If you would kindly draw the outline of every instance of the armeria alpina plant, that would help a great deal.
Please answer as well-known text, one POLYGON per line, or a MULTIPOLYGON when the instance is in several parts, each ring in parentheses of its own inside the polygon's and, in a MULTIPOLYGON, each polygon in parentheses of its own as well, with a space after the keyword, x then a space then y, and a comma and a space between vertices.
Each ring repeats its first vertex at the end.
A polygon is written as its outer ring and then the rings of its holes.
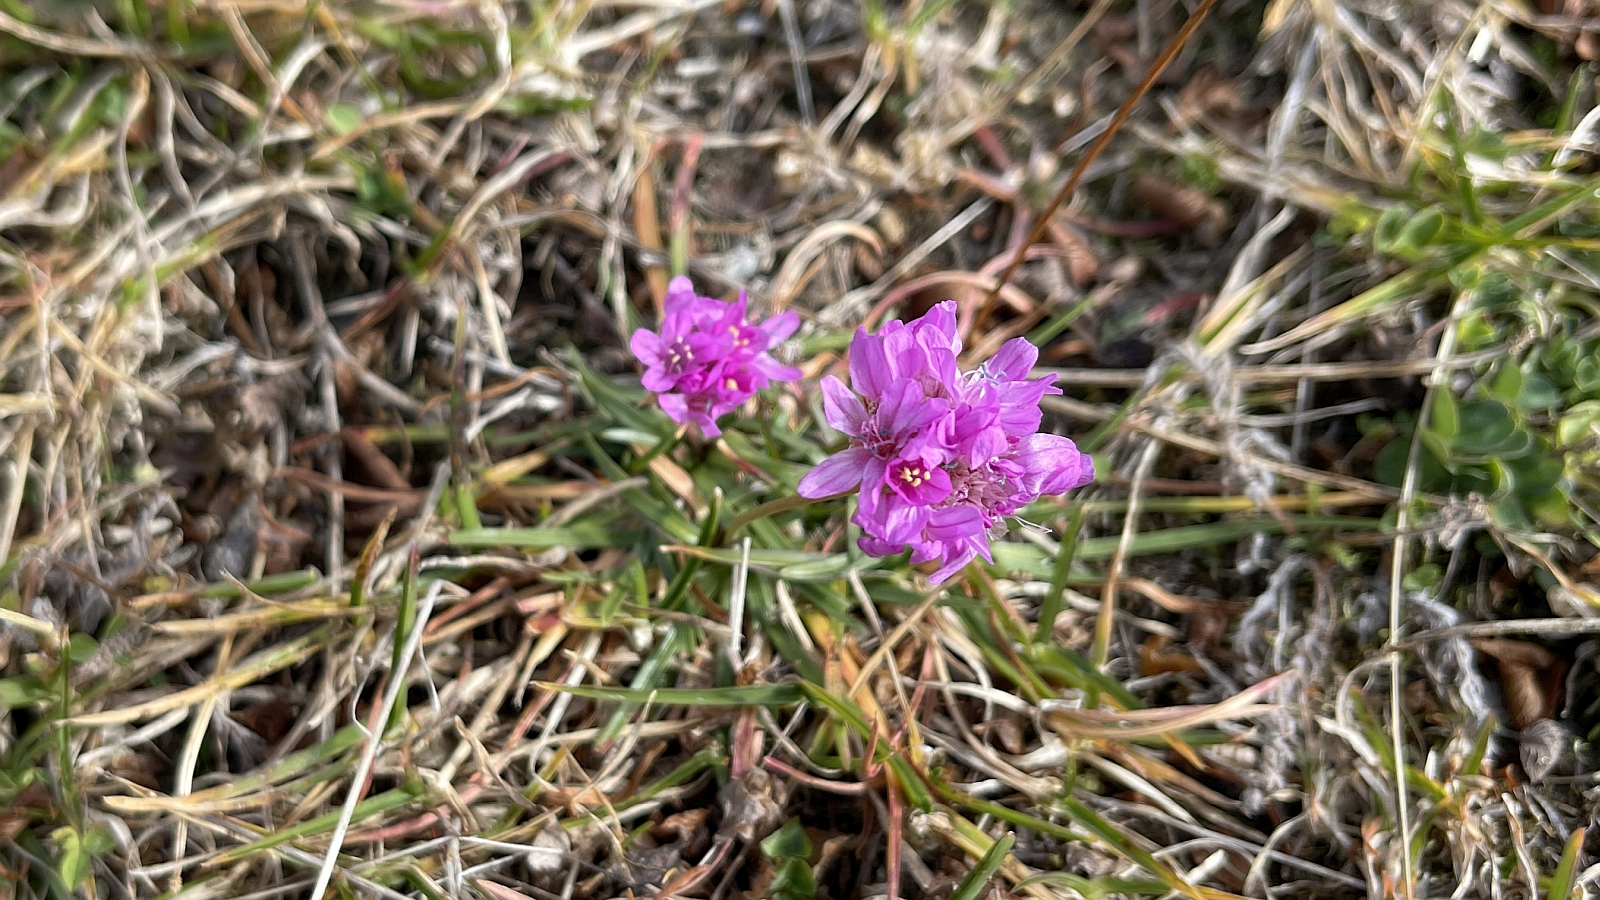
POLYGON ((772 383, 799 379, 799 369, 779 363, 768 353, 796 330, 800 318, 789 310, 758 325, 747 321, 747 300, 742 290, 738 302, 729 303, 697 295, 688 277, 679 276, 671 280, 665 300, 665 313, 659 333, 640 328, 631 336, 630 349, 646 366, 641 385, 658 395, 661 408, 677 423, 694 422, 707 438, 722 434, 716 420, 739 406, 772 383))
POLYGON ((910 548, 913 563, 941 561, 931 580, 941 583, 979 555, 990 561, 989 536, 1004 530, 1004 519, 1042 495, 1061 493, 1088 483, 1094 476, 1092 461, 1066 437, 1037 433, 1042 419, 1039 404, 1044 394, 1059 393, 1048 378, 1028 380, 1038 350, 1023 337, 1007 342, 989 362, 965 373, 956 367, 961 345, 956 329, 955 303, 947 300, 913 323, 890 322, 876 336, 859 329, 849 348, 852 389, 831 375, 823 380, 824 411, 829 424, 851 437, 851 447, 823 461, 799 483, 802 496, 817 499, 859 488, 858 510, 853 520, 865 532, 859 546, 870 555, 885 556, 910 548))

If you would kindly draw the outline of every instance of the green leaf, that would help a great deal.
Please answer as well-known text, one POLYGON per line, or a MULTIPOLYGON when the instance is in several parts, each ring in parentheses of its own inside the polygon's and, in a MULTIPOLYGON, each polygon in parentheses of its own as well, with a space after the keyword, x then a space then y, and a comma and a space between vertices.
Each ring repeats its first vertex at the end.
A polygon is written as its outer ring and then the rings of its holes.
POLYGON ((1573 373, 1573 385, 1581 394, 1592 398, 1595 394, 1600 393, 1600 358, 1592 356, 1586 356, 1575 363, 1573 373))
MULTIPOLYGON (((752 570, 779 575, 790 582, 828 582, 837 579, 854 565, 859 573, 879 568, 883 562, 875 558, 851 558, 850 554, 840 553, 827 554, 807 551, 763 549, 757 548, 749 553, 749 563, 752 570)), ((680 549, 685 555, 731 566, 740 565, 744 555, 742 549, 702 547, 685 547, 680 549)))
POLYGON ((266 576, 259 580, 241 585, 235 581, 218 582, 205 586, 200 592, 205 599, 233 599, 241 596, 244 591, 264 596, 269 596, 288 593, 309 585, 321 578, 321 572, 313 566, 299 570, 266 576))
MULTIPOLYGON (((865 714, 855 702, 843 691, 836 693, 831 692, 819 685, 808 682, 801 682, 799 686, 803 691, 806 698, 815 704, 832 712, 863 739, 872 733, 865 714)), ((880 749, 880 756, 888 750, 880 749)))
POLYGON ((1505 463, 1510 473, 1514 488, 1521 495, 1528 498, 1542 495, 1555 489, 1565 471, 1564 461, 1560 456, 1552 454, 1547 444, 1541 440, 1539 452, 1509 459, 1505 463))
POLYGON ((1119 828, 1113 826, 1087 805, 1072 797, 1063 797, 1058 802, 1063 812, 1091 832, 1109 847, 1164 881, 1173 891, 1192 897, 1197 895, 1195 889, 1148 851, 1125 835, 1119 828))
POLYGON ((1441 389, 1435 393, 1432 411, 1432 431, 1447 442, 1455 438, 1460 430, 1460 417, 1459 406, 1452 392, 1447 389, 1441 389))
POLYGON ((93 636, 85 633, 78 632, 72 634, 69 639, 68 654, 70 662, 74 665, 82 665, 88 662, 94 655, 100 646, 93 636))
POLYGON ((597 617, 603 625, 609 626, 619 612, 624 603, 632 600, 635 605, 643 607, 648 605, 648 581, 646 573, 638 558, 630 558, 629 562, 617 579, 597 610, 597 617))
POLYGON ((1113 698, 1126 709, 1139 709, 1144 705, 1117 680, 1096 668, 1082 654, 1053 642, 1039 642, 1024 647, 1024 657, 1041 676, 1063 682, 1068 686, 1083 691, 1097 690, 1113 698))
POLYGON ((1460 431, 1457 438, 1453 443, 1456 450, 1467 455, 1484 456, 1495 453, 1512 438, 1516 430, 1516 423, 1507 407, 1496 400, 1484 399, 1474 399, 1462 405, 1460 411, 1460 431))
MULTIPOLYGON (((1205 547, 1222 547, 1255 534, 1278 534, 1284 531, 1285 523, 1269 515, 1143 532, 1135 536, 1129 549, 1128 557, 1180 552, 1205 547)), ((997 572, 1022 571, 1047 580, 1053 575, 1054 561, 1035 545, 1007 541, 994 543, 991 548, 994 559, 992 567, 997 572)), ((1384 524, 1379 519, 1347 516, 1296 515, 1286 517, 1292 528, 1308 531, 1337 530, 1376 531, 1384 524)), ((1077 560, 1095 560, 1111 558, 1121 539, 1120 535, 1112 534, 1080 541, 1077 560)))
MULTIPOLYGON (((634 407, 646 397, 642 391, 626 389, 614 379, 603 376, 588 366, 580 354, 573 352, 565 360, 580 374, 580 387, 598 413, 613 426, 619 425, 639 433, 653 435, 654 440, 671 433, 664 415, 657 412, 653 415, 634 407)), ((591 423, 591 430, 601 430, 591 423)))
POLYGON ((1557 425, 1557 441, 1560 446, 1567 447, 1600 435, 1600 401, 1586 401, 1574 405, 1568 409, 1557 425))
POLYGON ((1388 208, 1380 215, 1374 231, 1374 247, 1383 253, 1391 253, 1397 248, 1403 228, 1411 215, 1411 211, 1402 205, 1388 208))
POLYGON ((1423 455, 1423 459, 1430 459, 1442 461, 1450 459, 1452 455, 1448 443, 1439 435, 1430 429, 1422 429, 1419 433, 1424 448, 1427 452, 1423 455))
POLYGON ((1564 399, 1561 390, 1545 376, 1534 372, 1527 372, 1524 381, 1515 401, 1517 407, 1525 411, 1542 411, 1552 409, 1560 405, 1564 399))
POLYGON ((360 124, 362 117, 360 111, 353 105, 346 103, 335 103, 327 108, 324 114, 324 122, 335 135, 343 136, 355 130, 360 124))
POLYGON ((1471 310, 1462 319, 1458 327, 1458 341, 1465 352, 1474 352, 1499 342, 1500 338, 1495 326, 1481 310, 1471 310))
POLYGON ((1530 429, 1524 426, 1520 426, 1493 451, 1495 457, 1504 460, 1510 460, 1524 456, 1533 450, 1537 439, 1530 429))
POLYGON ((778 866, 777 873, 768 889, 768 897, 772 900, 810 900, 816 894, 816 885, 813 871, 804 857, 790 857, 778 866))
POLYGON ((83 837, 83 846, 86 852, 93 856, 99 856, 109 852, 116 847, 116 839, 114 835, 109 829, 99 826, 94 826, 83 837))
POLYGON ((1108 876, 1088 878, 1066 872, 1044 871, 1035 874, 1018 883, 1015 893, 1021 896, 1025 887, 1035 884, 1044 884, 1061 886, 1089 900, 1103 900, 1122 895, 1160 896, 1170 893, 1168 887, 1157 879, 1108 876))
POLYGON ((665 441, 670 442, 670 436, 664 440, 663 436, 653 431, 630 427, 616 427, 599 430, 596 435, 601 439, 616 444, 640 444, 655 445, 665 441))
POLYGON ((412 207, 407 184, 400 175, 381 168, 362 170, 357 181, 356 192, 359 205, 364 209, 377 215, 399 220, 409 217, 412 207))
POLYGON ((679 765, 666 775, 615 804, 618 811, 648 802, 673 787, 687 783, 708 769, 726 767, 727 761, 721 746, 715 740, 679 765))
MULTIPOLYGON (((831 581, 841 577, 850 569, 854 561, 847 554, 840 553, 786 566, 779 571, 779 577, 793 581, 821 582, 831 581)), ((868 560, 861 560, 863 564, 868 560)))
POLYGON ((1064 596, 1086 513, 1086 505, 1079 501, 1073 508, 1058 549, 1048 593, 1041 603, 1034 639, 1036 643, 1052 642, 1054 625, 1064 604, 1064 596))
MULTIPOLYGON (((774 571, 783 567, 811 560, 826 559, 830 555, 796 550, 768 550, 756 548, 749 553, 749 562, 752 567, 759 567, 774 571)), ((686 555, 730 566, 740 565, 743 556, 743 549, 699 547, 689 546, 680 549, 686 555)))
POLYGON ((812 845, 799 819, 791 818, 780 828, 761 842, 761 851, 765 857, 776 862, 783 859, 796 857, 807 860, 812 854, 812 845))
POLYGON ((19 709, 55 699, 57 695, 45 686, 35 675, 18 675, 0 679, 0 708, 11 709, 19 709))
MULTIPOLYGON (((1258 518, 1233 520, 1145 532, 1136 535, 1128 550, 1129 557, 1175 552, 1209 546, 1222 546, 1259 533, 1280 533, 1284 527, 1281 520, 1268 516, 1258 518)), ((1360 531, 1377 530, 1379 520, 1363 517, 1315 515, 1293 515, 1288 518, 1293 527, 1304 530, 1345 529, 1360 531)), ((1112 557, 1121 541, 1121 535, 1114 534, 1083 540, 1077 553, 1080 560, 1105 559, 1112 557)))
POLYGON ((109 127, 118 127, 125 117, 128 104, 128 90, 124 83, 118 80, 108 83, 104 89, 95 97, 94 110, 99 116, 102 124, 109 127))
POLYGON ((1431 206, 1418 212, 1402 225, 1396 238, 1396 246, 1400 249, 1414 252, 1425 248, 1434 242, 1444 229, 1445 220, 1442 212, 1437 206, 1431 206))
POLYGON ((1432 588, 1438 585, 1442 575, 1442 568, 1435 563, 1428 563, 1419 566, 1406 574, 1403 579, 1402 585, 1406 591, 1418 591, 1432 588))
POLYGON ((1565 493, 1553 491, 1542 496, 1524 500, 1528 513, 1541 524, 1549 528, 1556 528, 1573 524, 1573 507, 1565 493))
POLYGON ((90 876, 92 869, 92 857, 85 846, 83 836, 72 826, 62 826, 51 832, 51 838, 60 846, 60 855, 57 861, 57 872, 64 883, 74 890, 80 887, 90 876))

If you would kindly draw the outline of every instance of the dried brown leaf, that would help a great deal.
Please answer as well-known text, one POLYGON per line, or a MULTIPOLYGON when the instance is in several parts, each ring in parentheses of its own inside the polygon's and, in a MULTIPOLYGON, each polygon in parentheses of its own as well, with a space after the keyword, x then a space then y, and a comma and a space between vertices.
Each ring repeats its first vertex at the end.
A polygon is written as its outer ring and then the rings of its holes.
POLYGON ((1470 642, 1474 648, 1495 661, 1500 678, 1500 685, 1512 727, 1522 730, 1538 720, 1551 717, 1557 709, 1566 668, 1565 662, 1547 648, 1531 642, 1492 638, 1474 638, 1470 642))

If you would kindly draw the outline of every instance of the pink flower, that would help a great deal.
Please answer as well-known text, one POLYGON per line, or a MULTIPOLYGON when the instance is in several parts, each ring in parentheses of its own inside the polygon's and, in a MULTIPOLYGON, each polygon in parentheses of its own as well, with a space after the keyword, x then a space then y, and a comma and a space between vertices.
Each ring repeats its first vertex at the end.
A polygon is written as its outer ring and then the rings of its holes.
POLYGON ((630 350, 647 367, 640 383, 658 396, 661 407, 676 423, 694 422, 708 438, 722 434, 715 420, 741 405, 775 381, 792 381, 801 377, 798 369, 778 363, 768 352, 790 336, 799 325, 798 315, 789 310, 758 325, 747 322, 747 300, 742 290, 738 301, 732 304, 697 295, 689 279, 680 275, 669 283, 660 333, 639 328, 630 339, 630 350))
POLYGON ((859 330, 850 347, 850 371, 854 392, 833 376, 823 379, 824 415, 831 426, 849 436, 852 445, 816 466, 799 484, 800 495, 815 499, 857 489, 860 497, 854 521, 864 532, 859 546, 870 555, 883 556, 910 549, 913 563, 942 561, 932 581, 941 582, 979 556, 991 561, 989 538, 1004 531, 1004 519, 1042 495, 1063 493, 1093 480, 1093 462, 1066 437, 1039 433, 1041 397, 1058 392, 1049 378, 1029 380, 1038 350, 1021 337, 1005 344, 989 362, 970 372, 959 372, 956 361, 962 347, 956 331, 955 304, 947 300, 913 323, 890 322, 875 336, 859 330))

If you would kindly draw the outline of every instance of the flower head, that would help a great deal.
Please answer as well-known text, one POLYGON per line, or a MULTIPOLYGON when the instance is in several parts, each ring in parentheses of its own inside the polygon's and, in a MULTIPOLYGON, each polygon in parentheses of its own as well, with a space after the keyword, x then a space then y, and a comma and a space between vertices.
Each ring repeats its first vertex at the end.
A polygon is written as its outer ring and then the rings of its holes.
POLYGON ((961 350, 953 302, 946 301, 913 323, 890 322, 876 336, 859 329, 850 347, 851 388, 832 376, 823 379, 824 413, 830 425, 851 438, 851 446, 818 465, 799 483, 802 496, 819 498, 859 488, 856 523, 864 533, 859 545, 870 555, 883 556, 910 549, 913 563, 942 561, 932 580, 941 582, 979 556, 992 561, 988 538, 1005 530, 1004 520, 1040 496, 1065 492, 1093 480, 1093 462, 1066 437, 1037 433, 1042 420, 1039 403, 1046 394, 1059 393, 1049 378, 1029 379, 1038 351, 1022 337, 1006 343, 987 364, 968 372, 959 372, 956 360, 961 350))
POLYGON ((799 325, 798 315, 789 310, 758 325, 747 321, 747 301, 743 291, 735 304, 697 295, 689 279, 680 275, 669 284, 660 332, 639 329, 630 338, 630 349, 647 367, 640 383, 656 395, 663 410, 678 423, 694 422, 708 438, 722 434, 715 421, 776 381, 791 381, 800 378, 800 370, 778 363, 768 352, 790 336, 799 325))

